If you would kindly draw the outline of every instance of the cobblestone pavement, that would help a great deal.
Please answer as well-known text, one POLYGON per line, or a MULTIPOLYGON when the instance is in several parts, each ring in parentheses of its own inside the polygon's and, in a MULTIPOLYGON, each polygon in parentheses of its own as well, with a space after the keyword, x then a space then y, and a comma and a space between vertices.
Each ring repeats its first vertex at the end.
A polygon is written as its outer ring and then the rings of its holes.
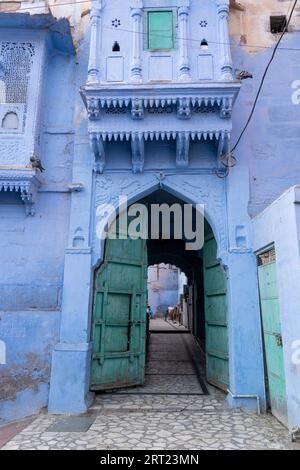
POLYGON ((211 387, 205 385, 203 371, 196 360, 200 357, 200 352, 192 336, 188 334, 174 334, 152 333, 146 371, 146 386, 116 392, 97 395, 93 405, 87 414, 82 416, 82 421, 90 421, 86 432, 71 427, 67 432, 62 423, 64 417, 45 414, 41 414, 28 426, 5 445, 2 449, 82 449, 105 450, 117 449, 126 450, 134 449, 149 450, 253 449, 299 449, 299 446, 291 444, 287 430, 270 415, 259 416, 252 412, 231 409, 227 407, 224 394, 211 387), (56 429, 53 433, 49 428, 54 425, 56 429))

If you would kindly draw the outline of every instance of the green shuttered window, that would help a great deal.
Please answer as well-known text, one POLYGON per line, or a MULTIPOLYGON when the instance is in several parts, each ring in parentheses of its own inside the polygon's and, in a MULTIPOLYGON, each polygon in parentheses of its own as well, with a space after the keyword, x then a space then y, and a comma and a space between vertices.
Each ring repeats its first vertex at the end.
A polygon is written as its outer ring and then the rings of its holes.
POLYGON ((173 19, 173 11, 152 11, 148 13, 148 47, 150 50, 169 49, 174 49, 173 19))

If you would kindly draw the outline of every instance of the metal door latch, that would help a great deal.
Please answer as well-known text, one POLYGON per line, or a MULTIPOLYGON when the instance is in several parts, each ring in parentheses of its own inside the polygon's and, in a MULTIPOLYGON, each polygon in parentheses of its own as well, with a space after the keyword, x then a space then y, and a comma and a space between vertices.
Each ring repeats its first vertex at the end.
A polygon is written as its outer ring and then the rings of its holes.
POLYGON ((277 346, 282 347, 283 345, 282 335, 279 333, 274 333, 275 339, 276 337, 277 346))

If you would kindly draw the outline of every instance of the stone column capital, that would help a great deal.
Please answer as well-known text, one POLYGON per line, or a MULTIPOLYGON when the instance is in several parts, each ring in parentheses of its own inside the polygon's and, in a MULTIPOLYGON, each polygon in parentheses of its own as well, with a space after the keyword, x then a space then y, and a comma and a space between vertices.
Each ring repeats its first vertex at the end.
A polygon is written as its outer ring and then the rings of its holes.
POLYGON ((226 17, 229 13, 229 1, 227 0, 221 0, 217 2, 218 14, 221 15, 226 15, 226 17))
POLYGON ((179 16, 184 15, 189 15, 190 9, 189 5, 184 5, 186 6, 180 6, 178 10, 178 14, 179 16))
POLYGON ((131 16, 133 17, 137 16, 141 17, 143 12, 143 9, 141 8, 131 7, 131 16))

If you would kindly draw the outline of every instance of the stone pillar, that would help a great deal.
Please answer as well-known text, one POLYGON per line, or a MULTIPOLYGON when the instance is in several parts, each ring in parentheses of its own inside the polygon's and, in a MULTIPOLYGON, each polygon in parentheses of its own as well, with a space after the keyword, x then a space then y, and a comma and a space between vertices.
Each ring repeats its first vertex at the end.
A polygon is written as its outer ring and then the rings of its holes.
POLYGON ((227 193, 228 241, 228 252, 224 263, 228 280, 227 300, 228 304, 228 333, 229 355, 229 380, 230 378, 228 401, 232 407, 243 407, 257 410, 258 402, 263 413, 266 408, 262 338, 256 257, 253 251, 253 240, 251 222, 247 209, 250 197, 249 172, 246 163, 240 162, 231 171, 226 181, 227 193))
POLYGON ((133 3, 131 8, 132 26, 132 41, 132 63, 130 73, 130 81, 137 83, 142 83, 142 60, 141 56, 142 52, 142 29, 143 7, 143 1, 138 0, 133 3))
POLYGON ((221 75, 222 80, 233 80, 232 71, 232 62, 230 44, 229 31, 228 26, 229 4, 229 0, 220 0, 217 2, 218 10, 218 15, 219 33, 220 53, 221 75))
POLYGON ((99 52, 101 49, 101 22, 102 0, 93 0, 92 3, 90 17, 91 26, 90 45, 90 52, 88 68, 88 83, 95 83, 99 82, 100 78, 100 69, 99 52))
POLYGON ((87 157, 91 154, 88 142, 78 136, 75 141, 75 146, 73 172, 73 181, 82 183, 84 191, 72 193, 69 238, 69 244, 65 256, 63 293, 60 328, 60 338, 53 351, 51 372, 50 389, 48 409, 50 413, 82 413, 86 411, 91 403, 93 394, 89 392, 91 356, 91 340, 90 336, 91 326, 91 308, 93 285, 92 260, 92 252, 89 242, 91 215, 93 211, 92 193, 93 183, 92 161, 87 157), (86 166, 86 161, 90 161, 90 166, 86 166))
POLYGON ((178 38, 179 44, 179 79, 182 81, 187 81, 191 80, 190 70, 190 66, 188 50, 188 32, 189 10, 189 0, 186 5, 179 8, 178 12, 179 40, 178 38))
POLYGON ((227 399, 231 407, 239 407, 251 409, 257 411, 259 406, 261 412, 265 412, 266 404, 263 359, 259 299, 258 294, 256 258, 252 252, 246 252, 238 251, 229 253, 227 270, 228 284, 227 300, 228 304, 228 333, 229 355, 229 389, 227 399))

